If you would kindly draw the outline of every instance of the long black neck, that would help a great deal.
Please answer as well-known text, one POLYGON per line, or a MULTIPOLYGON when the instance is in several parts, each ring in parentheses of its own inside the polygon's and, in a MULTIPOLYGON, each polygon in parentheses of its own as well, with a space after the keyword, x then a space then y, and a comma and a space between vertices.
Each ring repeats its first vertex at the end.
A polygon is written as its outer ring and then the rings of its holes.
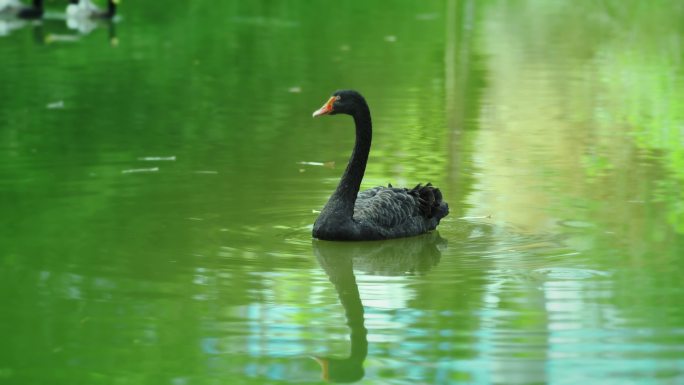
POLYGON ((326 208, 333 209, 350 218, 353 216, 355 201, 364 175, 372 141, 372 126, 370 112, 368 107, 365 103, 359 106, 357 110, 353 115, 356 128, 356 138, 351 157, 347 166, 335 191, 332 195, 326 208))

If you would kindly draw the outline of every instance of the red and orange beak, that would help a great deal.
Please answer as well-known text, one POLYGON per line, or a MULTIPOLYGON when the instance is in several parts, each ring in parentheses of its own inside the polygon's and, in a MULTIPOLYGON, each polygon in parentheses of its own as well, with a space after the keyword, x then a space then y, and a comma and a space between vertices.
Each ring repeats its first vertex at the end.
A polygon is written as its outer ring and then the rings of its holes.
POLYGON ((332 96, 320 109, 316 110, 313 114, 313 117, 317 117, 323 115, 329 114, 334 111, 333 108, 333 104, 336 100, 336 96, 332 96))

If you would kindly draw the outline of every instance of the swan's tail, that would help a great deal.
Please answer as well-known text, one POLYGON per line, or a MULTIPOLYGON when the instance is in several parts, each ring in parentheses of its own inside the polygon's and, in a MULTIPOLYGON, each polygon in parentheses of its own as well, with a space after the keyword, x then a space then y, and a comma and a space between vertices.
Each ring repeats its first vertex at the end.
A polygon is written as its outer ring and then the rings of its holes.
POLYGON ((419 207, 423 215, 428 218, 434 218, 439 222, 440 219, 448 215, 449 211, 447 203, 442 201, 442 195, 440 190, 432 186, 430 182, 425 185, 419 184, 409 191, 410 194, 418 198, 419 207))

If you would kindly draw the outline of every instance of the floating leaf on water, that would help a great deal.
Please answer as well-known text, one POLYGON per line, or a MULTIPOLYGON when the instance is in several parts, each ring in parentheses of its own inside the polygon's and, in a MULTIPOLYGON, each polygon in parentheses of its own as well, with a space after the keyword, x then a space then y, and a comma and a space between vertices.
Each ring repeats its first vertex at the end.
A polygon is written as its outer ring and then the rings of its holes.
POLYGON ((151 156, 147 157, 141 157, 137 158, 138 160, 145 161, 174 161, 176 160, 176 156, 159 157, 160 156, 151 156))
POLYGON ((154 167, 152 168, 147 168, 131 169, 123 170, 122 172, 123 174, 134 173, 141 173, 156 172, 160 171, 158 167, 154 167))
POLYGON ((397 37, 393 35, 388 35, 384 37, 384 40, 387 42, 393 43, 397 41, 397 37))
POLYGON ((208 170, 198 170, 193 172, 196 174, 218 174, 218 171, 208 170))
POLYGON ((301 93, 302 90, 301 87, 297 86, 293 86, 288 89, 288 92, 293 93, 301 93))

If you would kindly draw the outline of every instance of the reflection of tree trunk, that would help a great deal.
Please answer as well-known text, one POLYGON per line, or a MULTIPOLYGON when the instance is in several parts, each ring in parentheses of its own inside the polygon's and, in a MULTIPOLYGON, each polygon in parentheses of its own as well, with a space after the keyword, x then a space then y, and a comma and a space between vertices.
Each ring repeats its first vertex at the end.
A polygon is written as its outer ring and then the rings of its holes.
POLYGON ((446 6, 446 14, 445 63, 445 111, 447 128, 451 134, 450 141, 450 149, 451 161, 449 164, 449 180, 452 185, 452 191, 459 191, 458 180, 457 174, 462 168, 461 151, 458 151, 462 130, 463 112, 462 106, 458 106, 458 101, 462 100, 463 94, 460 99, 457 94, 462 85, 459 85, 457 74, 458 69, 463 70, 463 66, 457 66, 457 50, 460 38, 458 23, 458 0, 448 0, 446 6))
POLYGON ((456 101, 456 78, 455 74, 456 70, 456 54, 457 32, 457 0, 447 0, 446 10, 445 67, 445 90, 447 121, 447 126, 452 133, 456 133, 456 128, 457 118, 453 112, 456 101))
POLYGON ((474 5, 472 1, 466 0, 448 0, 446 4, 444 61, 445 75, 445 112, 446 124, 450 134, 449 145, 450 150, 449 175, 449 189, 458 196, 460 202, 467 193, 469 183, 464 172, 468 163, 469 154, 466 150, 467 144, 463 143, 465 126, 470 120, 468 115, 477 114, 479 108, 477 102, 479 95, 478 80, 472 66, 471 59, 474 53, 470 44, 472 40, 472 25, 474 21, 474 5))

